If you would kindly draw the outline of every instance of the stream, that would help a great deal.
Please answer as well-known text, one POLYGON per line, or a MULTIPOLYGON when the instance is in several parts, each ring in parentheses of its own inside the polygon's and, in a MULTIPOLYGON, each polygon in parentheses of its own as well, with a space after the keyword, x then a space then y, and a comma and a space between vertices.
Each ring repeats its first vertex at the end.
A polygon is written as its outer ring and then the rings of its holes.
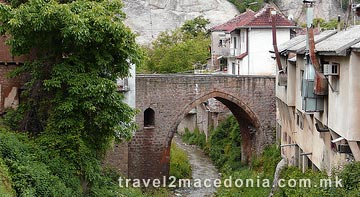
MULTIPOLYGON (((220 179, 218 171, 208 156, 205 155, 201 149, 197 147, 192 145, 188 145, 184 143, 179 135, 175 135, 173 138, 173 142, 177 144, 177 146, 184 150, 187 154, 192 168, 192 176, 193 180, 199 179, 203 180, 201 181, 203 184, 205 179, 210 179, 212 184, 215 179, 220 179)), ((216 190, 215 186, 209 187, 204 187, 204 186, 200 188, 198 187, 187 187, 179 188, 174 191, 175 196, 190 197, 208 197, 212 196, 216 190)))

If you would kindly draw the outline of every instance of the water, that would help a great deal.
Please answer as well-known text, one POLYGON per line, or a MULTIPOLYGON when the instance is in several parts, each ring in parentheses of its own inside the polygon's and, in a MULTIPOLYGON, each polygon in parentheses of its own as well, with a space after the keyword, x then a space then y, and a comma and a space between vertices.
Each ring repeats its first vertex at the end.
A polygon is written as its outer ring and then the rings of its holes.
POLYGON ((185 187, 174 190, 175 196, 192 197, 208 197, 212 196, 216 190, 216 186, 215 188, 212 183, 216 179, 220 179, 219 174, 216 168, 213 164, 209 157, 204 154, 202 150, 197 147, 192 145, 188 145, 182 142, 180 136, 175 135, 173 139, 177 146, 184 150, 187 154, 192 168, 192 176, 193 180, 202 180, 201 182, 203 187, 199 188, 200 187, 185 187), (204 187, 204 180, 211 180, 210 182, 212 186, 210 187, 204 187))

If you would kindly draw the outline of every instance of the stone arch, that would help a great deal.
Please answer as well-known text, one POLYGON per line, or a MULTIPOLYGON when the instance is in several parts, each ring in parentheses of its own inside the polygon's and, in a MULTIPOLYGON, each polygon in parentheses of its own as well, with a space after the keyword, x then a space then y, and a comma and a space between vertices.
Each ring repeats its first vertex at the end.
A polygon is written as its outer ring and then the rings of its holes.
POLYGON ((228 107, 237 120, 239 125, 242 137, 242 147, 243 161, 249 162, 251 156, 254 151, 256 142, 256 138, 255 133, 260 129, 261 125, 259 119, 252 109, 242 100, 228 93, 220 91, 213 91, 202 95, 196 98, 183 108, 178 114, 172 124, 168 133, 164 147, 162 158, 160 163, 162 167, 161 174, 168 176, 169 169, 170 155, 170 151, 171 141, 176 131, 177 127, 181 121, 189 111, 198 105, 207 100, 211 98, 215 98, 228 107))

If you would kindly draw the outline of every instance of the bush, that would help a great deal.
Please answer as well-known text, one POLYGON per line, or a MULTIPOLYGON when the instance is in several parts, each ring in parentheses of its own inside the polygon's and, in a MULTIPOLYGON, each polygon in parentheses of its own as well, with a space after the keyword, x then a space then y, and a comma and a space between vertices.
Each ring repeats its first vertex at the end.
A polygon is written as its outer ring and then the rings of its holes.
POLYGON ((303 173, 296 167, 289 167, 285 169, 281 172, 281 178, 286 180, 293 179, 297 180, 302 179, 307 179, 311 180, 312 186, 310 187, 300 187, 298 186, 293 188, 288 186, 280 188, 275 194, 275 196, 346 196, 350 197, 355 196, 360 196, 360 183, 359 179, 360 175, 360 162, 354 162, 356 163, 351 163, 345 166, 343 170, 339 172, 334 171, 333 176, 329 176, 323 172, 319 171, 313 171, 309 170, 303 173), (328 179, 332 180, 332 187, 317 187, 313 185, 319 184, 321 179, 328 179), (335 176, 342 180, 342 187, 338 187, 334 184, 336 180, 335 176))
POLYGON ((82 191, 81 182, 77 166, 73 163, 64 157, 61 157, 53 150, 42 149, 37 141, 29 138, 26 135, 13 133, 0 128, 0 196, 6 195, 13 196, 38 196, 81 196, 85 195, 90 196, 144 196, 140 188, 120 188, 118 184, 118 179, 120 175, 110 169, 103 170, 100 165, 100 161, 93 157, 87 158, 80 158, 85 165, 88 173, 85 177, 89 180, 88 191, 82 191))
POLYGON ((191 166, 188 158, 186 154, 183 150, 178 147, 177 147, 175 143, 172 143, 171 147, 170 158, 170 176, 173 176, 177 178, 178 179, 187 179, 191 178, 192 174, 191 166))
POLYGON ((279 150, 276 145, 272 145, 265 148, 263 154, 258 157, 254 156, 252 159, 252 163, 250 166, 243 164, 234 169, 227 164, 223 165, 222 172, 225 174, 221 177, 224 179, 227 178, 232 177, 233 180, 238 179, 243 179, 244 183, 243 187, 234 187, 236 186, 225 188, 227 187, 222 187, 217 191, 216 196, 260 196, 266 196, 270 193, 272 184, 273 176, 277 164, 281 159, 279 150), (250 179, 254 181, 253 187, 246 187, 245 183, 246 179, 250 179))
POLYGON ((0 129, 0 155, 4 162, 8 167, 12 181, 12 185, 17 195, 34 196, 80 196, 77 192, 66 186, 64 182, 50 171, 48 166, 42 162, 37 160, 36 155, 42 154, 40 150, 36 148, 35 144, 34 144, 23 135, 11 133, 0 129))
POLYGON ((195 145, 198 146, 203 149, 206 145, 206 135, 202 132, 200 132, 198 127, 196 127, 193 132, 190 132, 188 128, 185 129, 185 133, 182 136, 182 140, 187 143, 191 145, 195 145))
POLYGON ((213 131, 211 133, 207 147, 207 151, 210 157, 214 162, 216 166, 220 169, 225 165, 226 165, 232 169, 236 169, 242 167, 241 160, 241 136, 240 129, 238 125, 237 121, 234 116, 231 116, 223 122, 213 131))
POLYGON ((0 159, 0 192, 1 196, 8 197, 15 196, 15 193, 11 185, 12 185, 11 179, 9 174, 7 166, 6 166, 1 158, 0 159))

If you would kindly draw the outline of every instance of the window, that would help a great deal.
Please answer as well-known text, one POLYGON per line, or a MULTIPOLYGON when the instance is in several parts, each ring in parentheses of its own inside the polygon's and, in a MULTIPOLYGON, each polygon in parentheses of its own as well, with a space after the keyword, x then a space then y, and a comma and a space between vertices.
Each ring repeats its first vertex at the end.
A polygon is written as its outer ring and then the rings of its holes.
POLYGON ((233 46, 235 50, 237 47, 237 41, 236 37, 233 37, 233 46))
POLYGON ((296 116, 296 123, 298 127, 302 130, 303 130, 303 121, 304 121, 302 113, 299 111, 297 111, 296 116))
POLYGON ((144 127, 154 127, 155 125, 155 113, 153 109, 149 108, 147 108, 144 112, 144 127))
POLYGON ((236 67, 234 61, 232 64, 232 74, 235 75, 235 73, 236 67))
POLYGON ((242 31, 241 32, 241 42, 244 43, 245 41, 245 34, 244 30, 242 31))

